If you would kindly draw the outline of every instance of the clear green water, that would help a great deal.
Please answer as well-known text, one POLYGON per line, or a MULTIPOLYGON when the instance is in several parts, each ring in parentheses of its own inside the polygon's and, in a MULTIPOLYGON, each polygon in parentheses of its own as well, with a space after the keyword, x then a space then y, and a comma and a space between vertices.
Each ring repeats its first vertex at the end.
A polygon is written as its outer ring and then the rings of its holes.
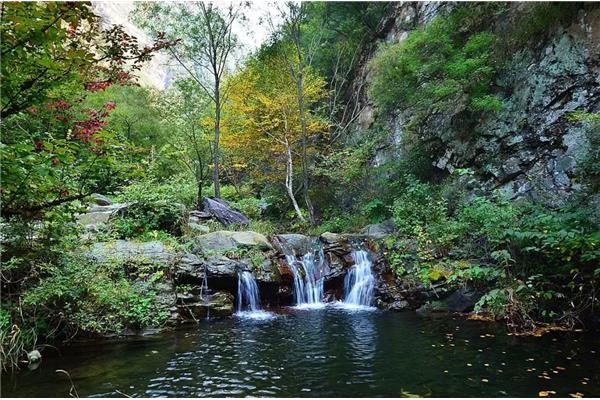
POLYGON ((69 396, 70 383, 65 376, 55 373, 56 368, 69 371, 79 396, 120 396, 119 391, 131 396, 174 396, 183 397, 224 396, 397 397, 405 393, 441 397, 451 396, 482 397, 509 396, 536 397, 541 390, 554 390, 557 396, 568 397, 570 393, 582 392, 587 397, 600 395, 600 337, 592 333, 551 334, 540 338, 519 338, 506 335, 501 324, 465 320, 461 317, 422 317, 415 314, 368 311, 350 312, 329 307, 317 310, 278 310, 285 315, 266 321, 241 320, 237 318, 203 323, 186 330, 168 333, 160 336, 117 343, 85 343, 62 348, 59 356, 47 350, 38 370, 3 376, 1 395, 14 397, 69 396))

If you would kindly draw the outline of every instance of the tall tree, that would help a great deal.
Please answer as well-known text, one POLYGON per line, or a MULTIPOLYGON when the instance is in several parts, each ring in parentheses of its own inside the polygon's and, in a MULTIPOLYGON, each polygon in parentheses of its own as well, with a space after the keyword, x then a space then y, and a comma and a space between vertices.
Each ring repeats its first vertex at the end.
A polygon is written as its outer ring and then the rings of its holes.
MULTIPOLYGON (((239 165, 248 171, 254 182, 266 181, 271 184, 284 181, 285 189, 297 216, 302 221, 306 220, 296 199, 295 180, 295 170, 302 158, 302 151, 306 152, 306 158, 314 151, 314 147, 302 142, 302 137, 324 135, 329 127, 316 113, 305 113, 303 117, 298 106, 298 93, 295 80, 290 73, 287 52, 292 53, 296 50, 284 43, 279 43, 250 60, 246 66, 231 79, 232 94, 224 109, 224 117, 227 122, 223 145, 233 159, 233 165, 239 165)), ((326 97, 325 81, 308 67, 304 72, 301 95, 307 108, 313 107, 326 97)))
POLYGON ((138 3, 133 15, 135 22, 155 36, 165 34, 171 39, 181 39, 180 45, 167 49, 176 62, 206 94, 214 104, 213 176, 214 196, 220 198, 220 142, 222 106, 228 95, 228 89, 224 83, 231 55, 239 44, 232 30, 235 21, 242 18, 243 3, 231 3, 227 8, 217 7, 213 2, 175 3, 147 3, 138 3))
POLYGON ((201 91, 191 78, 176 81, 174 85, 165 92, 161 98, 160 107, 167 127, 173 132, 167 140, 168 151, 175 153, 177 161, 182 163, 195 180, 197 188, 196 205, 200 207, 202 200, 202 190, 209 180, 210 146, 210 131, 202 123, 206 116, 207 105, 210 101, 202 90, 201 91), (206 107, 198 107, 202 104, 206 107))
POLYGON ((47 211, 83 198, 95 191, 108 190, 119 181, 115 177, 125 169, 121 159, 124 145, 110 132, 105 129, 109 115, 116 106, 111 102, 99 104, 93 109, 82 107, 82 100, 91 92, 106 88, 115 82, 127 81, 143 62, 151 58, 154 51, 172 44, 160 38, 154 45, 140 48, 135 37, 128 35, 120 25, 102 29, 89 3, 63 2, 5 3, 1 4, 1 67, 2 71, 1 122, 2 135, 0 144, 1 174, 0 201, 2 205, 2 216, 8 219, 17 216, 31 218, 40 216, 47 211))

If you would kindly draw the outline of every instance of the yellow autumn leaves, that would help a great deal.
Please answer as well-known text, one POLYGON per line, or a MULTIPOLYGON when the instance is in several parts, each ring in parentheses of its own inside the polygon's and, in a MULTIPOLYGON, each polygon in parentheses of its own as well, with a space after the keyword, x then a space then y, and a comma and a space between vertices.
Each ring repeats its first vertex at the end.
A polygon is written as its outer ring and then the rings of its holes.
MULTIPOLYGON (((281 182, 285 173, 285 163, 284 159, 286 143, 292 148, 295 163, 299 162, 298 154, 302 135, 296 83, 290 73, 289 64, 291 59, 278 53, 258 56, 252 59, 237 73, 229 79, 227 99, 223 107, 221 147, 227 162, 223 163, 224 172, 231 178, 249 177, 257 181, 281 182)), ((320 117, 315 106, 329 95, 325 89, 325 81, 310 68, 305 66, 302 91, 307 125, 308 152, 314 152, 316 148, 314 138, 321 138, 327 134, 329 126, 325 119, 320 117)))

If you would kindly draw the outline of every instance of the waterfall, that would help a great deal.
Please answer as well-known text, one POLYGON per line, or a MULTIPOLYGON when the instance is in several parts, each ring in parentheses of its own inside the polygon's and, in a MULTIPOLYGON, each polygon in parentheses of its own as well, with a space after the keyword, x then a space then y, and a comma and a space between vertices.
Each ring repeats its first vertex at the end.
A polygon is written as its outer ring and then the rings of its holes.
POLYGON ((300 258, 293 255, 286 255, 286 260, 292 271, 294 278, 294 293, 296 305, 303 307, 319 307, 323 305, 322 301, 324 289, 324 279, 325 257, 322 247, 318 251, 310 251, 300 258))
POLYGON ((271 318, 273 314, 260 309, 260 298, 259 289, 255 278, 251 271, 240 271, 238 274, 238 285, 237 308, 236 316, 255 319, 266 319, 271 318))
POLYGON ((344 294, 345 292, 344 304, 354 306, 369 306, 371 305, 375 281, 371 268, 372 264, 366 251, 362 250, 356 250, 352 252, 355 265, 350 269, 345 278, 344 283, 344 294))

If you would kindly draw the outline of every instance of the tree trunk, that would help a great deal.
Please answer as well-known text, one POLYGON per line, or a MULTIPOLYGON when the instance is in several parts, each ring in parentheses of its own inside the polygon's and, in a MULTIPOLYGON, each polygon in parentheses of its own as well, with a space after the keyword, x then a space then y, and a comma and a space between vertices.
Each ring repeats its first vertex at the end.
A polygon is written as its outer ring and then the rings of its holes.
POLYGON ((294 195, 293 186, 293 162, 291 148, 287 139, 285 141, 287 157, 286 172, 286 181, 285 183, 288 194, 292 202, 295 211, 298 217, 301 221, 305 222, 305 219, 302 214, 296 199, 294 195))
POLYGON ((213 174, 214 196, 216 198, 221 198, 220 192, 219 171, 219 147, 220 125, 220 115, 221 109, 219 87, 219 82, 217 78, 215 81, 215 114, 214 137, 214 142, 213 165, 213 174))
POLYGON ((299 113, 301 127, 302 159, 302 183, 303 195, 307 208, 311 225, 314 225, 316 222, 314 214, 314 208, 310 199, 309 192, 309 179, 307 166, 308 162, 307 147, 307 130, 305 116, 303 93, 303 67, 301 59, 299 65, 299 69, 296 81, 298 101, 299 113))

